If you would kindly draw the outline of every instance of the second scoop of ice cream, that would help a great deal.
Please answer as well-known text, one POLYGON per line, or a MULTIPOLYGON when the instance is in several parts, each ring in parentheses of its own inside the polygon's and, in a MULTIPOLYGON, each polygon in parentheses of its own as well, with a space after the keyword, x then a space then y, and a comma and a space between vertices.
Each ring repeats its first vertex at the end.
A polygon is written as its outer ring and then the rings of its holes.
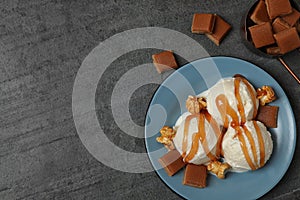
POLYGON ((252 85, 243 77, 236 77, 234 78, 226 78, 222 79, 218 82, 206 92, 207 108, 208 112, 217 120, 219 124, 227 128, 230 126, 230 123, 234 123, 234 125, 242 124, 249 120, 252 120, 255 116, 257 112, 258 104, 258 100, 256 97, 256 92, 252 85))
POLYGON ((211 116, 207 111, 202 111, 201 113, 193 114, 184 114, 179 120, 181 122, 178 128, 174 139, 173 140, 177 150, 180 152, 185 162, 199 165, 201 164, 205 164, 211 160, 215 160, 219 157, 221 148, 221 131, 219 126, 215 120, 211 116))
POLYGON ((240 171, 255 170, 264 166, 270 157, 272 153, 273 148, 273 144, 270 133, 267 130, 263 123, 256 121, 247 121, 244 125, 240 126, 233 127, 229 127, 223 138, 222 145, 223 155, 226 162, 232 167, 234 171, 240 171))

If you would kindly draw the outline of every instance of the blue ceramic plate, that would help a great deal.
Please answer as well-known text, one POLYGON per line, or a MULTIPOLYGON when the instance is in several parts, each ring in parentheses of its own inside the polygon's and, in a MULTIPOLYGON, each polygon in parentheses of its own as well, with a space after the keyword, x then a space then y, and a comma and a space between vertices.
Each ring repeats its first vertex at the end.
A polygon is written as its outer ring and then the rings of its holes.
POLYGON ((296 128, 294 116, 288 99, 280 85, 268 74, 257 66, 243 60, 227 57, 214 57, 197 60, 182 67, 167 78, 161 85, 156 92, 149 106, 146 118, 145 137, 147 152, 154 168, 160 177, 170 188, 183 197, 187 199, 244 199, 256 199, 265 194, 275 186, 286 172, 292 159, 294 152, 296 140, 296 128), (226 179, 221 180, 212 175, 208 175, 207 183, 207 187, 202 189, 186 186, 182 184, 184 169, 179 172, 172 177, 168 176, 158 163, 158 159, 166 153, 166 149, 156 141, 160 129, 163 125, 174 126, 176 119, 185 111, 185 101, 188 95, 198 94, 215 84, 221 77, 231 77, 235 74, 241 74, 247 78, 256 88, 264 85, 268 85, 272 86, 276 93, 278 99, 270 104, 279 106, 278 127, 270 130, 274 144, 273 154, 270 159, 264 167, 258 170, 244 173, 226 173, 226 179))

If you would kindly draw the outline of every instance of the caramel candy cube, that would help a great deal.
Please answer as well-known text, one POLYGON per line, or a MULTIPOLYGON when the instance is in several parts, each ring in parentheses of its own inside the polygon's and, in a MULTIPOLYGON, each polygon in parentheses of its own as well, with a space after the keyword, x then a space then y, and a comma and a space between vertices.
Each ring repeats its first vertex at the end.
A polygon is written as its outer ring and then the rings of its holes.
POLYGON ((294 26, 297 22, 300 17, 300 12, 299 12, 295 9, 293 7, 293 12, 290 14, 283 17, 281 18, 286 22, 291 26, 294 26))
POLYGON ((280 50, 281 49, 277 46, 273 47, 270 47, 266 49, 267 54, 274 55, 280 55, 281 54, 280 50))
POLYGON ((266 5, 269 16, 272 19, 276 18, 278 16, 283 16, 292 13, 292 8, 290 3, 289 0, 266 0, 266 5))
POLYGON ((284 21, 284 20, 279 17, 277 17, 274 21, 272 25, 274 33, 277 33, 289 28, 290 28, 290 25, 284 21))
POLYGON ((187 164, 184 177, 183 182, 184 185, 188 185, 190 186, 202 188, 206 187, 207 170, 206 166, 202 165, 187 164))
POLYGON ((212 33, 213 29, 214 29, 215 19, 215 15, 211 14, 207 14, 203 13, 205 14, 194 14, 193 18, 192 25, 191 29, 192 33, 204 34, 205 33, 212 33))
POLYGON ((256 117, 257 120, 263 123, 266 127, 271 128, 275 128, 277 127, 277 123, 278 113, 279 107, 275 106, 259 106, 258 113, 256 117))
POLYGON ((176 62, 175 58, 173 54, 173 52, 169 51, 163 51, 163 52, 156 54, 152 55, 153 62, 155 66, 158 73, 161 73, 165 71, 169 70, 173 68, 173 69, 177 69, 178 67, 177 63, 176 62))
POLYGON ((173 176, 176 173, 182 168, 186 165, 185 164, 183 161, 183 159, 179 152, 176 150, 172 150, 163 156, 158 160, 159 162, 164 168, 166 172, 169 176, 173 176))
POLYGON ((251 16, 250 17, 251 20, 257 24, 262 24, 260 23, 268 22, 270 21, 267 11, 265 3, 263 0, 260 0, 254 10, 251 16))
POLYGON ((266 22, 261 24, 249 27, 249 30, 251 34, 252 40, 254 44, 255 47, 258 48, 269 45, 276 43, 273 37, 273 33, 271 24, 268 22, 266 22))
POLYGON ((293 50, 300 47, 300 39, 297 31, 295 27, 293 27, 280 32, 276 34, 274 34, 275 39, 279 47, 282 54, 284 54, 293 50))
POLYGON ((218 46, 219 46, 221 42, 229 31, 231 30, 231 25, 229 24, 223 19, 220 16, 216 15, 215 26, 212 34, 207 33, 206 36, 211 40, 218 46))

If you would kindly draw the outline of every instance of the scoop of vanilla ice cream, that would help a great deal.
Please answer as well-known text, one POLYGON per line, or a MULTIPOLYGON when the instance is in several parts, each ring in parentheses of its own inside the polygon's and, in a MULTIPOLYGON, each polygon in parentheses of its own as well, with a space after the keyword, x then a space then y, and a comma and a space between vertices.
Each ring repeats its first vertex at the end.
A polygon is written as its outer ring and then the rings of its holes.
MULTIPOLYGON (((229 78, 224 78, 219 81, 207 91, 200 94, 201 96, 205 95, 207 103, 207 109, 210 114, 215 118, 220 125, 224 125, 222 117, 220 112, 216 105, 216 100, 219 95, 224 94, 226 97, 230 106, 234 110, 237 115, 239 119, 239 125, 241 121, 241 116, 238 109, 238 101, 236 97, 235 90, 235 78, 229 78)), ((256 97, 256 92, 252 85, 249 82, 249 89, 243 81, 240 81, 239 88, 238 90, 244 110, 246 120, 253 120, 254 109, 258 108, 259 103, 257 97, 254 103, 252 100, 251 92, 256 97)), ((231 116, 227 115, 230 122, 231 120, 231 116)))
MULTIPOLYGON (((174 143, 176 148, 180 153, 182 156, 183 152, 183 146, 184 134, 185 124, 187 119, 186 118, 191 114, 188 112, 182 115, 177 121, 175 125, 177 129, 176 134, 173 140, 174 143)), ((217 148, 216 147, 218 139, 218 138, 210 123, 205 119, 204 125, 206 134, 206 139, 208 146, 209 151, 215 156, 217 148)), ((187 141, 186 156, 182 158, 184 160, 191 150, 194 137, 192 135, 198 133, 198 121, 199 123, 198 117, 195 117, 191 119, 187 129, 187 141)), ((210 161, 204 149, 203 148, 202 144, 199 140, 199 144, 197 152, 193 158, 189 161, 189 163, 198 164, 196 165, 204 164, 210 161)))
POLYGON ((229 127, 223 138, 222 145, 223 154, 225 161, 232 167, 233 171, 240 172, 251 170, 255 170, 250 167, 249 163, 246 158, 245 149, 252 163, 255 167, 257 169, 263 166, 267 162, 270 157, 272 153, 273 148, 273 144, 270 133, 267 130, 264 124, 258 121, 247 121, 244 125, 249 132, 250 133, 250 137, 246 135, 244 128, 240 126, 234 127, 229 127), (240 140, 238 134, 240 134, 240 137, 243 138, 244 142, 240 140), (252 138, 254 143, 251 144, 250 138, 252 138), (243 144, 246 146, 244 150, 242 148, 243 144), (256 154, 256 163, 255 161, 254 154, 256 154), (255 125, 259 131, 260 133, 256 130, 255 125), (237 128, 241 131, 238 133, 237 128))
POLYGON ((184 112, 177 120, 174 126, 174 127, 177 131, 178 128, 181 124, 186 118, 188 116, 192 114, 189 112, 184 112))

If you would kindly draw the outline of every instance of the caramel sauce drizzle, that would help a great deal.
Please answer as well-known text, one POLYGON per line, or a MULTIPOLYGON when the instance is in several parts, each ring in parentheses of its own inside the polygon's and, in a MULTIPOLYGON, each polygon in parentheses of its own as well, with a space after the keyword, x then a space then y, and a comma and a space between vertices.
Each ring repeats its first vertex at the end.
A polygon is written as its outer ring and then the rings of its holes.
MULTIPOLYGON (((200 128, 202 128, 202 124, 204 124, 204 118, 203 114, 200 114, 198 117, 198 132, 193 134, 192 140, 192 144, 191 149, 188 155, 186 156, 185 161, 186 162, 188 162, 193 159, 197 152, 199 147, 199 140, 201 140, 203 136, 203 134, 201 134, 203 131, 203 129, 200 128)), ((204 135, 205 133, 206 135, 205 131, 204 129, 204 135)), ((204 146, 203 147, 204 149, 204 146)))
POLYGON ((198 116, 198 114, 194 114, 187 116, 185 120, 184 129, 184 134, 182 146, 183 154, 182 152, 182 157, 185 157, 186 156, 187 146, 187 139, 188 133, 190 122, 192 119, 198 116))
POLYGON ((198 132, 200 135, 200 140, 202 144, 202 146, 207 156, 210 160, 216 160, 216 158, 211 152, 209 149, 209 146, 206 138, 205 121, 205 114, 202 112, 201 111, 199 120, 198 125, 198 132))
POLYGON ((239 119, 237 114, 233 108, 230 105, 227 98, 224 94, 221 94, 217 96, 215 101, 216 103, 216 105, 221 115, 222 119, 224 123, 224 127, 227 128, 229 127, 229 122, 227 114, 228 115, 232 118, 231 126, 232 125, 233 127, 238 125, 239 123, 239 119))
POLYGON ((256 95, 253 90, 252 86, 250 84, 247 79, 243 78, 241 78, 241 81, 245 84, 247 88, 250 93, 251 99, 253 103, 254 107, 253 114, 253 119, 256 117, 257 113, 256 97, 256 95))
POLYGON ((240 142, 241 147, 247 162, 252 170, 255 170, 256 168, 256 167, 253 163, 249 154, 246 144, 245 140, 242 134, 241 127, 237 126, 236 128, 235 126, 235 130, 238 132, 237 135, 240 142))
POLYGON ((245 134, 250 144, 250 149, 251 147, 252 154, 254 158, 254 164, 256 169, 258 168, 257 164, 258 162, 257 153, 254 139, 252 135, 249 130, 248 130, 246 126, 242 126, 245 134))
POLYGON ((263 167, 265 162, 265 150, 262 134, 260 128, 258 126, 256 121, 253 121, 253 124, 255 128, 257 135, 259 143, 260 153, 260 167, 263 167))
POLYGON ((234 93, 237 100, 237 107, 241 117, 241 122, 243 125, 246 121, 245 112, 244 113, 244 108, 241 97, 239 90, 240 88, 240 82, 242 78, 238 77, 234 79, 234 93))
POLYGON ((222 131, 221 131, 220 127, 214 118, 206 111, 204 113, 206 119, 210 124, 213 129, 216 136, 218 138, 216 146, 216 157, 219 158, 221 153, 221 145, 223 137, 222 131))
POLYGON ((186 119, 185 124, 183 146, 183 155, 181 156, 185 157, 184 161, 187 162, 191 161, 194 158, 198 151, 199 147, 199 142, 201 142, 202 147, 205 152, 207 157, 211 160, 216 160, 218 156, 219 158, 221 145, 221 132, 219 127, 217 123, 211 116, 207 111, 204 111, 199 114, 190 115, 189 118, 186 119), (215 133, 215 134, 218 139, 216 149, 216 156, 209 150, 209 146, 206 137, 205 123, 205 119, 209 122, 215 133), (192 139, 192 144, 190 152, 188 153, 186 157, 185 158, 187 147, 187 137, 190 121, 190 120, 195 117, 199 118, 198 119, 198 132, 193 134, 192 139))

